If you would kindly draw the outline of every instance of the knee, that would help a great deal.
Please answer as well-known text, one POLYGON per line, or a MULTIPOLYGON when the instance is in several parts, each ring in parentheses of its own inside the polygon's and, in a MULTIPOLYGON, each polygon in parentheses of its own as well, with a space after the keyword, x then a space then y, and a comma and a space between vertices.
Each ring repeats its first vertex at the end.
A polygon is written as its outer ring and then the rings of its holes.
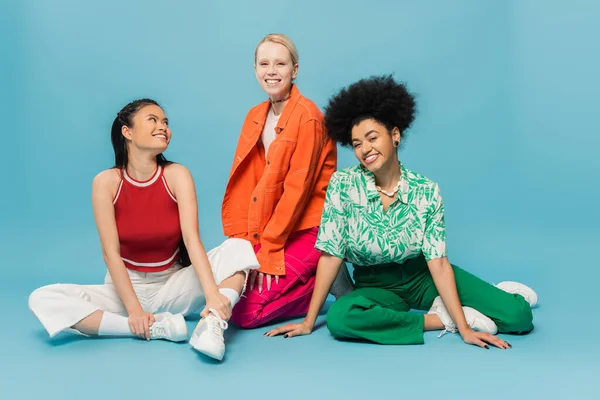
POLYGON ((533 329, 533 315, 529 303, 522 298, 519 299, 520 296, 516 296, 514 305, 506 310, 506 312, 502 322, 505 326, 505 330, 509 332, 520 333, 527 333, 533 329))
POLYGON ((50 295, 55 289, 56 285, 48 285, 39 288, 35 290, 31 293, 29 297, 28 304, 29 308, 33 311, 33 310, 37 309, 45 303, 50 295))

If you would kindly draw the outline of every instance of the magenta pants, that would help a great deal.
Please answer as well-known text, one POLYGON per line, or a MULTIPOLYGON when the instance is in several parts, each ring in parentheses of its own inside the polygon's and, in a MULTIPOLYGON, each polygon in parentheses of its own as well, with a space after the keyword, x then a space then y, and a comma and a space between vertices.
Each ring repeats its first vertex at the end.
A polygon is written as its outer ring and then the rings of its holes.
MULTIPOLYGON (((278 318, 299 316, 307 313, 315 283, 316 271, 321 252, 314 247, 318 231, 318 226, 305 230, 296 232, 290 235, 284 247, 285 267, 285 275, 279 277, 279 282, 272 281, 271 290, 266 289, 266 280, 263 284, 262 294, 258 292, 258 288, 256 282, 252 290, 248 288, 233 310, 231 321, 244 328, 254 328, 278 318)), ((256 253, 260 248, 260 243, 253 248, 256 253)))

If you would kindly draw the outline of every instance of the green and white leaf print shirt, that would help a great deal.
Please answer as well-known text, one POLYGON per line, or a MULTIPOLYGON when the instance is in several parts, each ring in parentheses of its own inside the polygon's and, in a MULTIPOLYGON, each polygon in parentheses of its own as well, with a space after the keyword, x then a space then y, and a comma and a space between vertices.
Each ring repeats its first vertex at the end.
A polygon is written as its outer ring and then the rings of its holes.
POLYGON ((348 261, 357 266, 368 266, 391 263, 402 263, 423 254, 427 261, 446 256, 446 240, 444 216, 444 208, 438 185, 434 182, 423 176, 406 169, 401 163, 401 181, 397 197, 385 212, 376 186, 374 175, 361 165, 335 172, 329 183, 317 241, 315 247, 320 250, 348 261))

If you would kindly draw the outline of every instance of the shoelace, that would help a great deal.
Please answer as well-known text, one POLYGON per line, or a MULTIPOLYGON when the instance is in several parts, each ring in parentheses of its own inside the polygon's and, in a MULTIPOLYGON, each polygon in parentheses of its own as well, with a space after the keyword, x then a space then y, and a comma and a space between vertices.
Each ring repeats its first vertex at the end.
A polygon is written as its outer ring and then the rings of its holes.
MULTIPOLYGON (((445 328, 438 336, 439 339, 447 333, 457 333, 458 331, 459 330, 455 327, 449 327, 445 326, 445 328)), ((472 328, 475 322, 467 320, 467 322, 468 326, 472 328)))
POLYGON ((441 332, 438 336, 439 339, 447 333, 456 333, 457 331, 457 329, 455 328, 451 328, 445 327, 445 329, 441 331, 441 332))
POLYGON ((150 328, 151 335, 156 336, 166 336, 166 332, 167 333, 164 325, 162 324, 158 324, 155 322, 150 328))
MULTIPOLYGON (((450 327, 446 325, 444 325, 444 330, 442 330, 438 336, 439 339, 447 333, 456 333, 457 331, 456 327, 450 327)), ((440 312, 441 314, 441 311, 438 306, 438 308, 436 308, 435 312, 441 320, 440 312)))
MULTIPOLYGON (((228 328, 228 324, 226 321, 222 320, 217 311, 211 308, 209 310, 212 315, 213 318, 211 318, 213 323, 210 324, 211 327, 214 334, 217 335, 221 336, 223 335, 223 331, 228 328)), ((208 318, 207 321, 208 323, 208 318)))

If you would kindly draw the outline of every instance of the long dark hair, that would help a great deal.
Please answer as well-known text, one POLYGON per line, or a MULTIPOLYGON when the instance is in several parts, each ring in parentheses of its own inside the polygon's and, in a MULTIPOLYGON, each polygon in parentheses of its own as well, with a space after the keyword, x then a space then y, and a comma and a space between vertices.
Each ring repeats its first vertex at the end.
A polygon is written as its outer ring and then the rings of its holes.
MULTIPOLYGON (((114 152, 115 160, 114 168, 122 169, 127 167, 128 161, 128 155, 126 141, 122 133, 122 126, 132 127, 135 115, 144 107, 150 105, 155 105, 162 108, 155 100, 145 98, 133 101, 122 108, 117 114, 111 128, 111 140, 114 152)), ((179 254, 181 264, 185 267, 191 265, 188 252, 182 239, 179 246, 180 251, 179 254)), ((156 156, 157 165, 164 166, 173 163, 167 160, 162 153, 156 156)))
MULTIPOLYGON (((133 120, 138 111, 147 105, 155 105, 162 108, 155 100, 145 98, 133 101, 128 104, 119 111, 112 125, 111 132, 111 137, 115 158, 115 168, 126 168, 128 161, 128 155, 127 151, 126 140, 122 133, 122 127, 124 126, 133 127, 133 120)), ((170 164, 170 163, 161 152, 156 158, 158 165, 164 166, 170 164)))

